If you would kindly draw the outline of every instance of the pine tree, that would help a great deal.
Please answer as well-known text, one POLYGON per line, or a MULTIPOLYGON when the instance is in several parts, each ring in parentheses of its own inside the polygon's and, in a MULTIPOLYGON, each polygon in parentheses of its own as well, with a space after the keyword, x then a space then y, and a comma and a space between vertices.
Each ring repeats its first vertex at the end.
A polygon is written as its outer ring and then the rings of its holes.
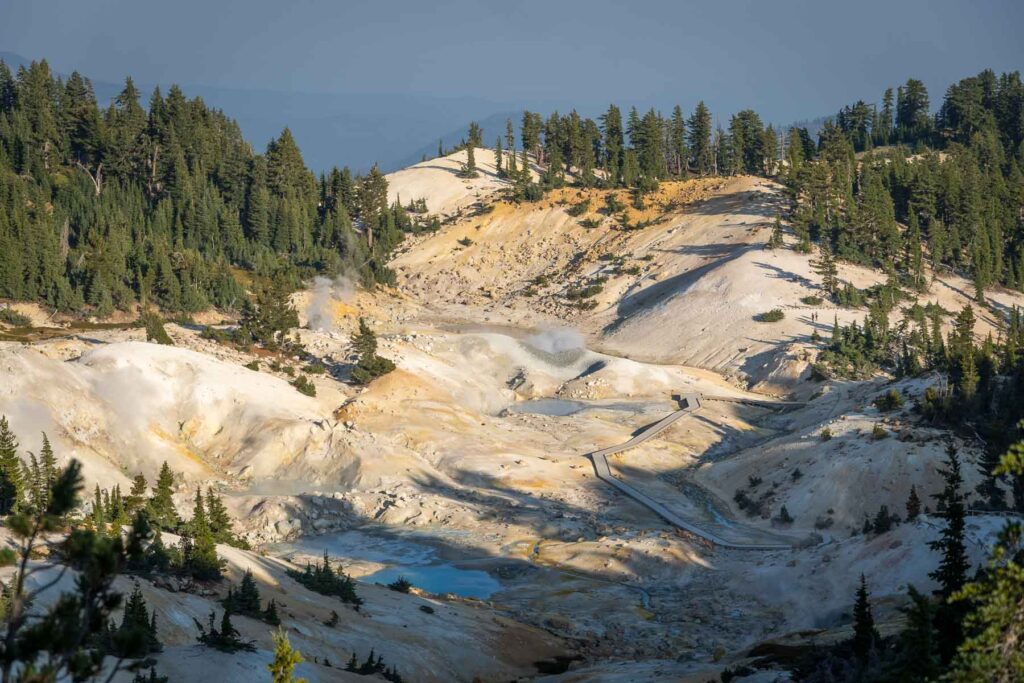
POLYGON ((688 147, 697 175, 708 175, 713 171, 715 164, 715 152, 712 143, 712 130, 711 113, 703 101, 699 101, 690 118, 688 127, 689 131, 688 147))
POLYGON ((217 542, 235 545, 236 541, 232 528, 232 521, 220 497, 213 492, 212 487, 208 487, 205 501, 207 521, 211 534, 217 542))
POLYGON ((264 622, 271 625, 280 625, 281 621, 278 613, 276 601, 272 598, 268 603, 266 610, 263 612, 261 617, 264 622))
POLYGON ((127 514, 133 515, 144 507, 147 501, 148 483, 144 476, 140 472, 133 480, 132 487, 130 490, 129 495, 125 500, 125 507, 127 514))
POLYGON ((91 514, 91 523, 93 529, 102 534, 106 532, 107 518, 103 499, 101 495, 101 491, 97 483, 94 489, 94 496, 91 514))
POLYGON ((58 474, 58 468, 53 450, 47 436, 44 431, 42 435, 42 447, 40 451, 40 461, 41 479, 39 485, 44 494, 41 497, 41 504, 48 505, 49 501, 49 492, 58 474))
POLYGON ((880 637, 874 623, 865 576, 861 574, 859 587, 856 593, 856 599, 854 607, 854 633, 852 641, 852 647, 855 655, 862 663, 866 663, 871 652, 879 641, 880 637))
POLYGON ((767 248, 772 250, 782 248, 784 245, 783 229, 780 215, 776 214, 771 235, 767 244, 767 248))
POLYGON ((164 460, 159 473, 156 485, 152 490, 152 496, 147 503, 150 519, 157 529, 164 531, 175 531, 182 522, 178 514, 173 501, 174 476, 169 467, 168 463, 164 460))
POLYGON ((906 240, 907 250, 907 270, 911 275, 913 287, 919 291, 923 291, 927 288, 924 274, 923 255, 920 229, 916 211, 911 211, 910 215, 908 235, 906 240))
POLYGON ((162 648, 158 638, 156 629, 155 612, 151 615, 148 609, 140 588, 137 582, 125 606, 121 623, 113 637, 114 652, 117 656, 134 659, 138 659, 152 653, 159 652, 162 648))
POLYGON ((231 609, 236 612, 252 616, 260 613, 261 609, 261 602, 260 595, 251 570, 247 570, 244 574, 238 590, 233 596, 232 605, 231 609))
POLYGON ((516 180, 518 176, 514 133, 513 124, 511 119, 507 119, 506 126, 506 142, 508 153, 506 176, 514 181, 516 180))
POLYGON ((939 594, 942 600, 936 615, 936 625, 938 632, 939 646, 944 662, 948 662, 963 639, 963 619, 967 610, 962 602, 951 602, 950 598, 965 586, 970 566, 965 544, 965 498, 962 492, 963 482, 958 454, 951 442, 946 450, 947 460, 945 468, 940 471, 945 483, 943 490, 932 497, 937 501, 938 514, 945 522, 939 539, 929 543, 930 548, 943 554, 938 567, 928 575, 939 584, 939 594))
POLYGON ((373 380, 394 370, 395 366, 393 362, 376 354, 377 343, 376 336, 364 319, 360 317, 360 326, 359 331, 352 341, 353 350, 359 355, 359 359, 351 374, 353 380, 360 384, 367 384, 373 380))
POLYGON ((670 126, 669 138, 670 138, 669 148, 672 160, 673 174, 679 178, 687 176, 688 158, 688 151, 686 147, 686 125, 685 118, 679 105, 676 105, 673 110, 670 126))
POLYGON ((811 264, 814 270, 822 279, 822 288, 830 297, 834 297, 838 289, 838 269, 831 249, 827 243, 823 241, 819 246, 819 259, 811 264))
POLYGON ((921 502, 916 492, 916 488, 912 485, 911 490, 906 505, 907 520, 914 521, 919 515, 921 511, 921 502))
POLYGON ((603 136, 604 159, 602 160, 608 184, 613 188, 621 184, 624 159, 623 155, 625 149, 621 113, 618 107, 611 104, 606 112, 600 117, 603 136))
POLYGON ((291 646, 286 632, 279 628, 273 635, 273 640, 275 645, 273 661, 266 666, 271 673, 273 683, 306 683, 305 679, 294 677, 294 670, 296 666, 304 661, 300 653, 291 646))
POLYGON ((19 444, 16 437, 10 427, 6 416, 0 416, 0 515, 8 515, 14 510, 23 495, 23 479, 22 464, 17 452, 19 444))
POLYGON ((893 660, 886 668, 886 680, 897 681, 904 683, 924 683, 937 680, 943 671, 938 654, 936 634, 934 625, 935 607, 931 599, 911 585, 908 589, 910 604, 901 609, 906 618, 906 624, 897 641, 897 651, 893 660))
POLYGON ((217 580, 221 578, 221 573, 224 562, 217 556, 216 543, 210 530, 201 490, 197 488, 193 512, 193 516, 188 525, 192 540, 192 545, 184 568, 196 579, 209 580, 217 580))
POLYGON ((499 135, 496 139, 494 152, 495 156, 495 160, 496 172, 499 177, 505 177, 505 172, 503 168, 503 155, 501 138, 499 135))
MULTIPOLYGON (((1024 528, 1019 522, 1011 521, 1002 530, 985 569, 977 579, 951 597, 959 605, 973 605, 973 610, 966 616, 965 629, 968 636, 958 650, 947 679, 956 683, 972 683, 976 681, 992 681, 1007 682, 1024 680, 1024 650, 1020 647, 1024 633, 1024 559, 1020 550, 1024 541, 1024 528)), ((996 475, 1024 476, 1024 445, 1017 443, 1002 458, 996 475)))

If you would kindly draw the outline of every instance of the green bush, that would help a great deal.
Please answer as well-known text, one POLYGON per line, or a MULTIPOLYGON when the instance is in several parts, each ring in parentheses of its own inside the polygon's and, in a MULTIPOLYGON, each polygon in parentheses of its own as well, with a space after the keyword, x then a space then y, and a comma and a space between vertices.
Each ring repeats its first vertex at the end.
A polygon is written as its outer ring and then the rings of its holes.
POLYGON ((605 202, 604 212, 608 215, 616 214, 623 211, 626 207, 618 199, 615 194, 609 194, 605 202))
POLYGON ((394 591, 404 593, 409 593, 411 588, 413 587, 413 584, 403 576, 400 576, 397 580, 391 583, 387 584, 388 588, 394 591))
POLYGON ((873 428, 872 432, 872 436, 873 440, 880 440, 888 437, 889 433, 882 425, 876 423, 873 428))
POLYGON ((11 308, 7 307, 7 308, 0 309, 0 322, 17 327, 28 327, 31 323, 31 319, 11 308))
POLYGON ((18 560, 18 556, 15 550, 9 547, 0 548, 0 567, 6 567, 15 565, 18 560))
POLYGON ((784 312, 778 308, 776 308, 759 315, 754 318, 760 322, 764 322, 768 323, 781 321, 785 316, 784 312))
POLYGON ((566 210, 566 212, 569 216, 576 217, 582 216, 584 214, 590 209, 590 200, 587 199, 583 201, 573 205, 566 210))
POLYGON ((258 360, 254 360, 244 365, 246 368, 253 371, 259 371, 260 365, 258 360))
POLYGON ((812 306, 820 306, 823 302, 823 298, 816 296, 807 296, 802 298, 801 297, 801 302, 807 305, 812 306))
POLYGON ((389 373, 395 369, 394 363, 389 359, 374 355, 362 358, 352 371, 351 377, 356 383, 364 385, 369 383, 375 379, 389 373))
POLYGON ((457 241, 457 242, 464 247, 469 247, 475 242, 467 236, 457 241))
POLYGON ((173 341, 166 331, 163 325, 163 321, 153 312, 148 311, 142 314, 141 319, 144 325, 146 332, 147 341, 152 341, 164 345, 174 345, 173 341))
POLYGON ((820 436, 823 441, 828 441, 833 438, 834 434, 830 428, 826 427, 821 430, 820 436))
POLYGON ((885 394, 876 398, 873 403, 880 411, 885 412, 895 410, 903 406, 904 401, 902 395, 895 390, 890 390, 885 394))
POLYGON ((300 375, 290 384, 303 394, 312 397, 316 397, 316 387, 306 376, 300 375))
POLYGON ((592 284, 585 287, 570 287, 566 293, 566 297, 570 300, 578 300, 587 299, 597 295, 603 290, 602 284, 592 284))
POLYGON ((598 227, 601 225, 601 221, 597 219, 592 218, 588 218, 580 221, 581 227, 588 229, 593 229, 598 227))

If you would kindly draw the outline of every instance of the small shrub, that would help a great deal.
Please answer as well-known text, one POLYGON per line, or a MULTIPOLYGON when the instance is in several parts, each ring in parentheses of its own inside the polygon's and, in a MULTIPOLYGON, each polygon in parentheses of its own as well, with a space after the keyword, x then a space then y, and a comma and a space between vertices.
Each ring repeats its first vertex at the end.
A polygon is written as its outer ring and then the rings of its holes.
POLYGON ((874 400, 874 404, 881 412, 887 412, 901 408, 904 402, 901 394, 894 389, 879 397, 874 400))
POLYGON ((258 360, 253 360, 243 366, 248 369, 254 371, 259 371, 260 367, 260 364, 258 360))
POLYGON ((615 194, 609 194, 605 202, 604 212, 608 215, 613 215, 622 212, 626 207, 618 199, 615 194))
POLYGON ((173 341, 166 331, 163 325, 163 321, 154 313, 148 311, 142 315, 142 319, 146 332, 147 341, 152 341, 162 345, 174 345, 173 341))
POLYGON ((821 430, 820 436, 823 441, 828 441, 832 439, 834 435, 830 428, 826 427, 821 430))
POLYGON ((290 384, 294 387, 301 393, 307 396, 314 397, 316 396, 316 387, 306 376, 301 375, 290 384))
POLYGON ((331 628, 336 627, 339 622, 339 617, 338 613, 333 609, 329 618, 322 623, 327 626, 331 628))
POLYGON ((781 321, 785 316, 784 312, 778 308, 776 308, 769 311, 762 313, 755 317, 756 321, 768 323, 781 321))
POLYGON ((788 511, 784 504, 780 509, 775 521, 781 524, 791 524, 794 520, 788 511))
POLYGON ((435 612, 434 608, 428 605, 420 605, 419 609, 423 612, 429 614, 434 614, 435 612))
POLYGON ((467 236, 457 241, 457 242, 464 247, 469 247, 475 242, 467 236))
POLYGON ((800 299, 803 304, 811 306, 820 306, 823 302, 823 298, 816 296, 806 296, 800 299))
POLYGON ((15 565, 19 557, 13 548, 5 547, 0 549, 0 567, 6 567, 15 565))
POLYGON ((413 586, 413 584, 403 576, 401 576, 393 582, 386 585, 391 590, 403 593, 408 593, 413 586))
POLYGON ((873 428, 872 433, 872 440, 880 440, 888 437, 889 433, 882 425, 876 423, 873 428))
POLYGON ((311 375, 322 375, 326 373, 326 368, 323 364, 318 362, 317 362, 307 364, 304 370, 305 373, 311 375))
POLYGON ((791 477, 793 481, 798 481, 803 475, 802 471, 798 467, 791 472, 791 477))
POLYGON ((748 484, 751 489, 755 488, 762 483, 763 479, 752 475, 748 477, 748 484))
POLYGON ((814 525, 815 529, 820 530, 824 530, 829 528, 833 525, 834 521, 832 517, 824 517, 820 516, 815 519, 814 525))
POLYGON ((566 297, 570 300, 576 300, 587 299, 597 295, 602 291, 603 287, 599 284, 592 284, 585 287, 571 287, 567 290, 566 297))
POLYGON ((586 229, 593 229, 598 227, 601 225, 601 221, 597 219, 593 218, 590 218, 579 221, 580 226, 586 229))
POLYGON ((295 373, 294 369, 290 366, 281 366, 280 370, 285 374, 290 377, 294 377, 295 373))
POLYGON ((0 310, 0 322, 17 327, 25 327, 30 326, 31 322, 30 318, 9 307, 6 307, 0 310))
POLYGON ((590 199, 585 200, 573 205, 570 208, 566 209, 566 213, 570 216, 575 217, 581 216, 589 210, 590 206, 590 199))

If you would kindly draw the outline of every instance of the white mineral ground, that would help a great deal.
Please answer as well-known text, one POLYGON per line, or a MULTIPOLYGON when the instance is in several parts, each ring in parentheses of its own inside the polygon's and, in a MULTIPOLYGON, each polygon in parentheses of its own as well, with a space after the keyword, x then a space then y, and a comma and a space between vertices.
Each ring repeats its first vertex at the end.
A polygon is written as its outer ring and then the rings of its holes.
MULTIPOLYGON (((297 393, 284 373, 243 367, 257 358, 201 338, 195 329, 168 324, 175 347, 146 344, 143 330, 70 328, 30 343, 0 342, 0 405, 26 450, 37 450, 45 430, 62 460, 80 459, 89 485, 126 487, 138 471, 152 481, 165 459, 181 477, 177 502, 186 514, 197 485, 221 488, 244 533, 264 554, 221 547, 233 580, 250 567, 307 661, 298 672, 312 681, 366 680, 331 668, 374 648, 411 681, 507 680, 542 675, 534 663, 579 654, 569 670, 544 681, 707 680, 765 638, 840 637, 859 574, 870 576, 880 627, 893 628, 907 584, 929 590, 937 521, 929 515, 870 539, 853 533, 883 504, 900 514, 912 483, 924 499, 939 489, 944 434, 918 425, 908 407, 932 380, 809 381, 815 331, 827 339, 832 323, 864 318, 865 311, 800 303, 819 291, 807 254, 763 248, 783 199, 779 185, 749 177, 665 183, 644 211, 629 210, 629 222, 654 221, 642 229, 623 231, 602 210, 607 192, 565 189, 532 204, 495 203, 494 153, 479 149, 480 178, 458 178, 463 152, 389 175, 390 192, 404 202, 425 198, 429 211, 451 218, 438 233, 409 238, 393 259, 398 288, 355 292, 346 280, 320 280, 294 298, 306 328, 298 331, 310 352, 344 372, 357 319, 363 315, 379 333, 379 351, 399 368, 364 390, 315 374, 316 398, 297 393), (767 538, 817 539, 808 547, 768 552, 724 550, 677 529, 599 481, 584 453, 625 441, 672 410, 678 393, 741 397, 788 396, 808 404, 785 412, 713 400, 638 448, 612 457, 613 472, 695 524, 743 543, 767 538), (325 549, 358 579, 366 603, 359 613, 300 587, 284 571, 325 549), (732 500, 755 477, 752 496, 767 496, 767 518, 746 516, 732 500), (399 594, 372 583, 405 574, 435 593, 399 594), (880 415, 871 401, 891 388, 907 394, 906 409, 880 415), (590 311, 573 304, 565 293, 596 281, 603 284, 590 311), (775 307, 785 311, 780 323, 759 323, 754 316, 775 307), (771 520, 783 503, 796 521, 777 529, 771 520), (574 218, 565 210, 588 199, 589 209, 574 218), (334 608, 341 617, 335 629, 322 624, 334 608), (871 439, 878 423, 890 438, 871 439)), ((195 646, 193 618, 204 621, 216 597, 175 585, 142 583, 166 646, 156 665, 174 680, 244 681, 264 676, 271 646, 269 627, 240 616, 235 625, 260 648, 255 656, 220 655, 195 646)), ((940 273, 920 299, 956 311, 969 300, 969 282, 940 273)), ((968 526, 972 559, 980 563, 1001 520, 972 516, 968 526)), ((885 280, 881 272, 843 265, 839 277, 862 287, 885 280)), ((963 446, 968 490, 978 482, 975 449, 963 446)), ((1024 302, 1018 295, 995 290, 989 297, 1000 310, 1024 302)), ((17 304, 37 324, 58 325, 39 307, 17 304)), ((980 336, 995 328, 990 312, 978 310, 980 336)))

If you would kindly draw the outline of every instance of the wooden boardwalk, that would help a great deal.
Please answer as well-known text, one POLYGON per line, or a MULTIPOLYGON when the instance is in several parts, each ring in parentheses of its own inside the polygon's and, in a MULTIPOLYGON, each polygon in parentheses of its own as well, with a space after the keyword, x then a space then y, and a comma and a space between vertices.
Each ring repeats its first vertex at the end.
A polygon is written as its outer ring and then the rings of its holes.
POLYGON ((702 400, 722 400, 730 402, 748 403, 765 407, 790 407, 804 404, 798 403, 739 399, 686 394, 680 397, 681 408, 650 426, 627 441, 617 445, 586 454, 593 464, 596 476, 635 501, 646 507, 671 524, 721 547, 731 549, 768 551, 792 549, 793 545, 785 544, 748 544, 729 541, 710 531, 695 525, 653 498, 629 484, 613 474, 608 462, 607 457, 636 447, 657 435, 685 416, 700 409, 702 400))

